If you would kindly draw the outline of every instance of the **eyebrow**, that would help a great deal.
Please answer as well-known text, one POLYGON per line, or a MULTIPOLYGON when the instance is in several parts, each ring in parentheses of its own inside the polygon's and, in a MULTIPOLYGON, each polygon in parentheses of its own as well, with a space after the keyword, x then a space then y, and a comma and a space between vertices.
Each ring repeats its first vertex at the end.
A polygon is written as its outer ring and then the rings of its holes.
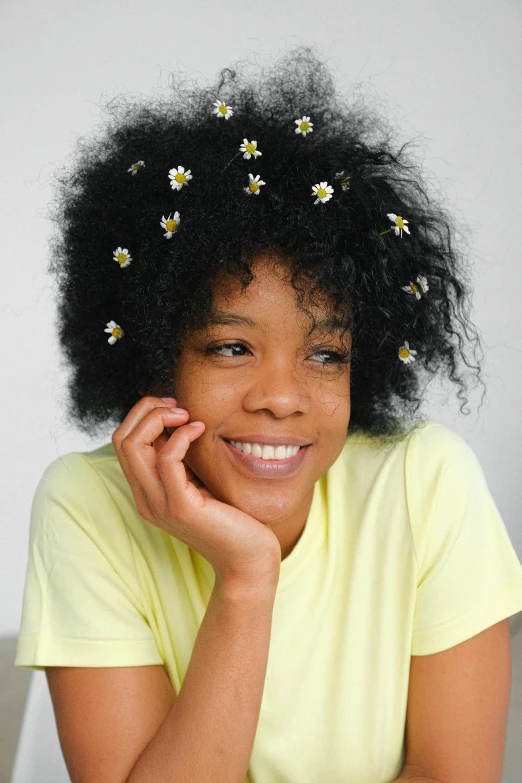
MULTIPOLYGON (((221 311, 214 311, 211 315, 208 322, 209 326, 216 325, 245 325, 254 328, 259 328, 259 324, 254 320, 247 316, 221 311)), ((335 316, 331 315, 315 324, 317 325, 311 330, 310 335, 314 332, 318 332, 325 333, 343 329, 343 322, 335 316)))

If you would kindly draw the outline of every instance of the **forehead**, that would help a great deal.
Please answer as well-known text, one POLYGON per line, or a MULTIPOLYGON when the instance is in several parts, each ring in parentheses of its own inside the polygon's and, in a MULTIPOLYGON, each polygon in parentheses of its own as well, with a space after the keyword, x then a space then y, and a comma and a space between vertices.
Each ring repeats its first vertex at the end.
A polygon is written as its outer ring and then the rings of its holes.
POLYGON ((252 264, 253 279, 243 291, 239 280, 225 273, 217 279, 213 289, 213 303, 208 325, 242 325, 257 329, 264 320, 284 315, 295 317, 299 324, 310 325, 310 331, 327 332, 342 330, 347 320, 347 315, 335 314, 333 308, 326 295, 320 295, 315 291, 312 296, 299 283, 301 300, 298 304, 298 294, 291 283, 291 275, 288 267, 273 260, 260 258, 252 264))

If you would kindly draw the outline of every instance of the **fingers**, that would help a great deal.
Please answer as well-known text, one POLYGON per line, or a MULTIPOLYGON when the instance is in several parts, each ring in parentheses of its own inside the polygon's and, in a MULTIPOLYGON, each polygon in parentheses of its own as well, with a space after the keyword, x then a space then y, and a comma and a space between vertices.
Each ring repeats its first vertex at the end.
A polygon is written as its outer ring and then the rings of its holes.
POLYGON ((168 409, 174 409, 176 401, 171 404, 167 403, 164 399, 152 396, 145 396, 139 400, 128 413, 124 420, 113 434, 113 443, 115 438, 120 442, 126 437, 143 418, 148 412, 156 407, 165 407, 168 409))
MULTIPOLYGON (((193 473, 183 462, 191 442, 200 436, 204 430, 204 424, 200 422, 192 422, 185 425, 180 426, 170 438, 168 442, 158 455, 156 461, 158 474, 167 493, 167 501, 173 505, 171 512, 178 511, 182 516, 186 507, 195 505, 201 506, 201 496, 192 480, 196 477, 193 473)), ((202 483, 197 480, 198 484, 202 483)))
POLYGON ((114 433, 112 439, 120 464, 134 495, 138 511, 144 518, 149 519, 152 513, 152 505, 166 506, 165 491, 157 470, 156 461, 156 448, 151 448, 150 443, 156 441, 163 433, 165 426, 179 426, 188 420, 188 412, 184 411, 180 413, 167 406, 162 399, 148 396, 143 398, 134 406, 114 433))

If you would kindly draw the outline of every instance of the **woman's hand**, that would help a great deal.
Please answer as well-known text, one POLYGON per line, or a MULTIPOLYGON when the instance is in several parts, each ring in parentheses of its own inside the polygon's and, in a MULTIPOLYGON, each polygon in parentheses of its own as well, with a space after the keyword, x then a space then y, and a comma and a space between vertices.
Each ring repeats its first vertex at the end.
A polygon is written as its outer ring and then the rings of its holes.
POLYGON ((121 466, 134 496, 138 512, 144 519, 178 539, 203 556, 213 567, 217 577, 248 582, 270 574, 277 581, 281 559, 281 549, 278 539, 269 527, 233 506, 219 501, 183 462, 190 444, 205 431, 203 422, 188 423, 189 415, 187 411, 171 407, 161 398, 146 395, 133 407, 113 434, 112 441, 121 466), (170 436, 165 428, 176 428, 170 436))

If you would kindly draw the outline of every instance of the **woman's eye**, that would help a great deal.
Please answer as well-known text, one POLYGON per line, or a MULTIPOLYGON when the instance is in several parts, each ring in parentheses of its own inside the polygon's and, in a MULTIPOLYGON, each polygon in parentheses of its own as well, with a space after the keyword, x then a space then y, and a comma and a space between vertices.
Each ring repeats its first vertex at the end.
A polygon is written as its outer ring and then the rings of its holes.
MULTIPOLYGON (((325 350, 319 349, 313 355, 315 356, 319 354, 334 357, 329 361, 322 361, 323 364, 346 363, 349 361, 349 356, 348 352, 342 353, 335 351, 325 350)), ((216 345, 212 345, 207 348, 207 352, 211 354, 224 350, 231 351, 236 348, 246 351, 248 351, 247 347, 240 343, 226 343, 228 344, 216 345)), ((234 356, 245 355, 233 352, 227 354, 221 353, 218 355, 231 357, 234 356)))

